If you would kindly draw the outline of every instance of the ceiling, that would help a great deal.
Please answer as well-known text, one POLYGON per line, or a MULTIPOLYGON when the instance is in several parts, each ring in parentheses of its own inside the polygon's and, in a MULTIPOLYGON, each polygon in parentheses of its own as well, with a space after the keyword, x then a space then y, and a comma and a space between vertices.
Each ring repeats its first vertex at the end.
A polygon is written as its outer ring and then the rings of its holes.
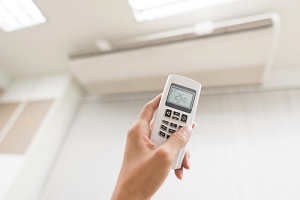
POLYGON ((277 55, 274 66, 275 68, 300 67, 300 61, 297 49, 300 49, 300 41, 298 38, 300 34, 300 27, 298 26, 300 18, 300 0, 248 0, 233 4, 204 10, 198 10, 188 14, 163 19, 140 23, 135 21, 126 0, 87 0, 83 1, 65 0, 34 0, 48 20, 45 24, 39 26, 10 33, 0 32, 0 67, 14 77, 25 77, 59 72, 68 70, 69 62, 68 56, 71 51, 94 47, 96 41, 100 39, 117 40, 140 35, 152 33, 190 26, 202 21, 209 20, 215 21, 269 12, 276 12, 282 17, 282 35, 277 55))

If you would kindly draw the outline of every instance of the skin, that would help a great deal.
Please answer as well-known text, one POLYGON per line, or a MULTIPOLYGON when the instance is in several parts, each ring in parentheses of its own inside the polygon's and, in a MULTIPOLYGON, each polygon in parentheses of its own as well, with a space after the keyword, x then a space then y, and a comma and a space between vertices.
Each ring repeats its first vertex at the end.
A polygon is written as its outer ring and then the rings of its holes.
MULTIPOLYGON (((150 199, 163 183, 170 172, 172 164, 179 150, 186 145, 189 140, 192 133, 192 127, 194 128, 195 124, 191 127, 185 126, 172 135, 165 143, 159 146, 155 145, 149 138, 153 121, 153 116, 159 105, 161 94, 145 105, 139 115, 137 120, 129 130, 128 132, 123 162, 115 189, 112 196, 112 200, 146 200, 150 199)), ((183 177, 183 169, 190 169, 190 153, 187 151, 184 158, 182 168, 174 170, 176 177, 181 180, 183 177)))

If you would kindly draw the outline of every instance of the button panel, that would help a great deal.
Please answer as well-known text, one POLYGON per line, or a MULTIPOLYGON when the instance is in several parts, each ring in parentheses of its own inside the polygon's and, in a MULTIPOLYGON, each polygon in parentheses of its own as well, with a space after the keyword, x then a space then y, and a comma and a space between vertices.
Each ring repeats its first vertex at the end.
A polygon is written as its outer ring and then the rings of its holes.
POLYGON ((170 122, 166 120, 162 120, 162 123, 166 125, 170 124, 168 123, 170 122))
POLYGON ((178 116, 180 116, 180 113, 175 111, 174 110, 173 115, 178 116))
POLYGON ((159 135, 164 138, 165 138, 165 134, 166 135, 164 132, 160 131, 159 131, 159 135))
POLYGON ((171 123, 170 126, 174 128, 177 128, 177 124, 173 123, 171 123))
POLYGON ((181 121, 185 123, 186 123, 187 119, 187 115, 182 114, 181 117, 181 121))
POLYGON ((188 118, 188 116, 177 111, 173 111, 170 109, 166 109, 165 112, 164 117, 165 115, 165 119, 163 119, 161 123, 160 130, 158 133, 158 134, 160 137, 168 139, 169 137, 179 129, 183 127, 186 123, 188 118))
POLYGON ((165 117, 169 117, 167 118, 171 117, 171 115, 172 111, 168 109, 166 109, 165 113, 165 117))
POLYGON ((167 131, 167 127, 163 125, 162 124, 160 128, 165 131, 167 131))
POLYGON ((176 130, 172 129, 169 128, 168 130, 169 134, 170 132, 171 134, 176 132, 176 130))

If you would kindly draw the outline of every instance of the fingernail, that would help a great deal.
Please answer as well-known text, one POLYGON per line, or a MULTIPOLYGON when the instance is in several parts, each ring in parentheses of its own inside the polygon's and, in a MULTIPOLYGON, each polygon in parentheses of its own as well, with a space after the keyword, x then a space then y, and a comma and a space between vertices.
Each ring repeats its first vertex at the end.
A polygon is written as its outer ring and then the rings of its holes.
POLYGON ((195 121, 192 126, 193 129, 196 128, 197 125, 195 121))

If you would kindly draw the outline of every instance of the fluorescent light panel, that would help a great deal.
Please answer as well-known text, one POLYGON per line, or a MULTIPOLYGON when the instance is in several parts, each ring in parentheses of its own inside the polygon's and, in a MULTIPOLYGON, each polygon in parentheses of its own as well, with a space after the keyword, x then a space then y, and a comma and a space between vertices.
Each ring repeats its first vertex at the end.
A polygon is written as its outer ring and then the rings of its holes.
POLYGON ((35 26, 42 23, 45 23, 46 19, 42 14, 40 10, 37 7, 32 1, 33 0, 0 0, 0 27, 3 31, 8 32, 10 32, 28 27, 35 26))
POLYGON ((192 11, 197 9, 201 9, 213 7, 231 3, 241 1, 243 0, 128 0, 129 3, 133 10, 134 15, 137 21, 141 22, 142 21, 154 20, 154 19, 166 17, 180 14, 192 11))

